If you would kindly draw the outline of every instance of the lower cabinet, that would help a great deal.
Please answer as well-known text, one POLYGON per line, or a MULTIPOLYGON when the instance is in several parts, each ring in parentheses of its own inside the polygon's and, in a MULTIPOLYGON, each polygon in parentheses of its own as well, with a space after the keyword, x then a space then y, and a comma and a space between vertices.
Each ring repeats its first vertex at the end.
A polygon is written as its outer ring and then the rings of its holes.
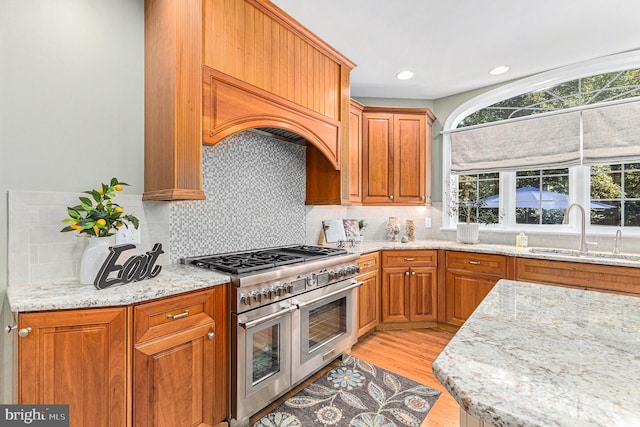
POLYGON ((70 404, 70 427, 100 426, 106 427, 143 426, 214 426, 229 417, 229 358, 228 306, 226 284, 205 290, 174 296, 134 306, 109 308, 66 310, 18 314, 18 404, 70 404))
POLYGON ((493 287, 497 281, 507 277, 507 263, 508 257, 500 255, 447 251, 446 256, 444 311, 441 315, 441 320, 450 324, 460 326, 467 320, 493 287))
POLYGON ((576 288, 635 296, 640 296, 640 276, 636 267, 615 266, 537 259, 518 258, 516 262, 516 280, 559 286, 576 288))
MULTIPOLYGON (((144 304, 134 307, 134 334, 135 340, 133 356, 133 417, 135 426, 212 426, 226 418, 227 392, 226 381, 226 371, 222 361, 216 364, 216 354, 226 354, 226 326, 219 327, 218 323, 226 324, 226 314, 216 316, 216 288, 209 290, 144 304)), ((221 295, 218 302, 224 302, 224 295, 221 295)))
POLYGON ((358 290, 358 335, 359 337, 375 328, 380 323, 380 293, 379 252, 368 254, 363 254, 357 263, 360 268, 360 273, 358 280, 362 282, 361 286, 358 290))
POLYGON ((127 308, 99 308, 101 309, 70 310, 19 314, 18 319, 18 404, 69 404, 70 427, 100 426, 109 427, 120 427, 128 424, 127 381, 127 343, 126 339, 127 317, 127 308))
POLYGON ((397 251, 382 251, 382 299, 381 321, 387 323, 426 322, 437 321, 437 251, 432 250, 416 251, 401 250, 397 251))

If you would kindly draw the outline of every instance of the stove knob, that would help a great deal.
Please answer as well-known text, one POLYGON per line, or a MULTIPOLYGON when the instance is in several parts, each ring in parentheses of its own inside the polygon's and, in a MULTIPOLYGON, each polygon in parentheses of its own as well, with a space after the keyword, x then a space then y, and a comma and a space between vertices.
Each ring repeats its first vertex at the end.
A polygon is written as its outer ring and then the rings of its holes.
POLYGON ((286 293, 293 293, 294 291, 294 286, 291 284, 286 284, 286 293))
POLYGON ((288 284, 286 283, 276 288, 276 292, 277 296, 282 296, 286 294, 287 292, 287 288, 288 284))
POLYGON ((308 287, 309 286, 316 286, 317 284, 317 274, 315 273, 311 273, 309 274, 308 274, 306 279, 308 287))
POLYGON ((252 302, 251 296, 249 294, 245 293, 243 293, 240 298, 240 302, 242 305, 246 305, 250 306, 252 302))
POLYGON ((277 296, 281 296, 278 293, 278 289, 276 286, 272 286, 268 291, 270 296, 269 298, 273 298, 277 296))
POLYGON ((360 266, 356 265, 355 264, 354 269, 356 274, 359 274, 360 272, 360 266))
POLYGON ((348 270, 350 274, 355 274, 359 273, 359 267, 355 265, 352 265, 348 267, 348 270))
POLYGON ((343 277, 347 274, 346 273, 345 269, 341 268, 337 270, 336 275, 338 278, 343 277))
POLYGON ((252 299, 258 303, 261 303, 262 301, 262 293, 257 291, 253 291, 251 294, 251 296, 254 298, 252 299))
POLYGON ((337 275, 335 271, 331 270, 328 273, 328 278, 329 280, 333 280, 337 278, 337 275))

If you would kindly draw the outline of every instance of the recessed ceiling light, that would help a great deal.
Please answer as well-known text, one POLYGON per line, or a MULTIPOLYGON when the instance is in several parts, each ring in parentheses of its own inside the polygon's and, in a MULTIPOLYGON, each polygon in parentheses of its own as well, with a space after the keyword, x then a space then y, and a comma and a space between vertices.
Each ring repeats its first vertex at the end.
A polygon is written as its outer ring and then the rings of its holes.
POLYGON ((406 71, 399 72, 396 76, 397 79, 402 80, 406 80, 411 79, 414 75, 414 73, 410 71, 406 70, 406 71))
POLYGON ((510 67, 505 65, 501 65, 491 69, 490 71, 489 69, 489 74, 494 75, 499 75, 507 72, 510 68, 510 67))

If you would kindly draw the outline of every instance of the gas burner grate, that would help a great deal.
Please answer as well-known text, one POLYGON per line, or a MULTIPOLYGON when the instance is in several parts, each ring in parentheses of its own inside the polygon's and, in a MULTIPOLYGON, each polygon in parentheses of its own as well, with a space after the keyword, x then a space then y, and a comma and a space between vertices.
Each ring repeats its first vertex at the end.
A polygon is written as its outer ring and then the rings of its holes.
POLYGON ((300 246, 286 247, 281 250, 290 253, 294 253, 309 257, 328 256, 333 256, 345 254, 348 252, 344 249, 327 247, 320 246, 306 245, 298 245, 300 246))
POLYGON ((191 261, 195 265, 201 267, 218 270, 233 274, 244 274, 273 268, 280 266, 303 262, 305 258, 291 254, 285 254, 268 251, 258 251, 256 252, 251 252, 216 256, 201 258, 191 261))

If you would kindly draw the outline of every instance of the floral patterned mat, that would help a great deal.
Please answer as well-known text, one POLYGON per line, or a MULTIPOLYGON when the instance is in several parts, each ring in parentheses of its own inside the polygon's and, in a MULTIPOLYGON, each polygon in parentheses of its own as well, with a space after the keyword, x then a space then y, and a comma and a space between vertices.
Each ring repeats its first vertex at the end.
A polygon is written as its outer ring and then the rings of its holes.
POLYGON ((324 375, 255 423, 253 427, 300 427, 323 426, 386 427, 406 426, 419 427, 442 392, 433 389, 354 357, 350 357, 324 375))

